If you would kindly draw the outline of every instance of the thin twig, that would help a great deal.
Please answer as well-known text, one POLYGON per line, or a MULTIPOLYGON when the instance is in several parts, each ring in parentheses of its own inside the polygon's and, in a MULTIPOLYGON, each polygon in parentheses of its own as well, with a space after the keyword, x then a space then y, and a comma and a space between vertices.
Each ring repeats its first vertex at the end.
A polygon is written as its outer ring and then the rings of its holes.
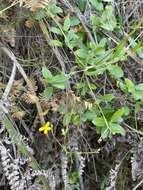
POLYGON ((16 65, 14 61, 13 63, 13 67, 10 78, 4 92, 2 98, 2 100, 6 101, 8 98, 8 96, 10 92, 15 78, 16 72, 16 65))
POLYGON ((143 184, 143 178, 142 180, 131 190, 136 190, 137 188, 143 184))
MULTIPOLYGON (((10 58, 14 63, 21 74, 25 80, 31 92, 35 97, 36 95, 35 91, 32 85, 25 72, 17 60, 14 54, 7 48, 3 46, 2 45, 1 43, 0 49, 7 54, 8 58, 9 56, 10 58)), ((40 104, 38 100, 36 103, 37 110, 39 115, 40 121, 42 125, 45 123, 44 117, 39 113, 42 113, 42 109, 40 104)))
MULTIPOLYGON (((62 1, 70 10, 76 14, 79 19, 81 23, 84 28, 85 32, 86 32, 89 39, 94 45, 95 43, 95 41, 90 31, 86 25, 86 23, 84 22, 82 13, 80 11, 77 7, 73 7, 70 3, 70 2, 66 0, 62 0, 62 1)), ((137 56, 135 53, 131 51, 127 48, 125 50, 129 57, 135 61, 135 62, 139 64, 143 64, 143 61, 138 57, 137 56)), ((115 43, 118 45, 121 40, 119 40, 116 36, 111 33, 106 32, 105 30, 101 30, 102 33, 107 36, 115 43)), ((131 36, 142 23, 143 21, 143 19, 141 19, 139 23, 137 25, 131 32, 128 36, 131 36)), ((100 17, 100 15, 96 15, 99 17, 100 17)), ((129 38, 127 37, 126 37, 127 39, 129 38)))
MULTIPOLYGON (((57 47, 53 45, 51 45, 51 47, 55 55, 61 66, 63 72, 65 73, 65 67, 63 59, 60 54, 57 47)), ((43 20, 39 22, 40 27, 43 33, 44 34, 47 41, 48 43, 51 39, 50 35, 43 20)), ((46 23, 48 26, 49 29, 49 25, 47 21, 46 23)))
POLYGON ((62 1, 65 5, 66 6, 72 11, 70 12, 74 12, 79 19, 85 31, 86 32, 89 39, 94 45, 96 45, 95 41, 90 31, 86 25, 84 19, 83 21, 83 16, 81 12, 78 7, 75 6, 75 7, 72 6, 69 1, 65 0, 62 0, 62 1))

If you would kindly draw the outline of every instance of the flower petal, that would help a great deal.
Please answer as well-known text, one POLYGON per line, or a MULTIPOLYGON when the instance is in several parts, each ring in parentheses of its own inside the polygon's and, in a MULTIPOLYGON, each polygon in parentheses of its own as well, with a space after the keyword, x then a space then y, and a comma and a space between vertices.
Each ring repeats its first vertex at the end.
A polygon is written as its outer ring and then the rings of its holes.
POLYGON ((49 122, 46 122, 43 126, 39 128, 39 132, 42 132, 42 130, 44 134, 48 134, 48 132, 52 130, 53 125, 49 122))
POLYGON ((45 130, 45 127, 44 126, 39 128, 39 132, 41 132, 45 130))

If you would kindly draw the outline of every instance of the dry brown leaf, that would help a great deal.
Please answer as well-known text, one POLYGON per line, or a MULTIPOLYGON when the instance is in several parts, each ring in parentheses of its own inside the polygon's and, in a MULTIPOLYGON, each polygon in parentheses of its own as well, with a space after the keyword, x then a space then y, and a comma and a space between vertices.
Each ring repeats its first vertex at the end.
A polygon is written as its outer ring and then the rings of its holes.
POLYGON ((32 11, 34 12, 40 9, 43 9, 44 8, 49 4, 50 0, 23 0, 24 7, 28 8, 32 11))
POLYGON ((23 111, 16 111, 18 112, 14 112, 12 115, 12 117, 17 119, 22 118, 24 117, 26 113, 23 111))
POLYGON ((40 104, 43 110, 47 110, 49 107, 49 103, 45 100, 44 100, 42 95, 39 97, 40 101, 39 99, 40 103, 40 104))
POLYGON ((94 106, 93 105, 91 102, 85 101, 84 101, 84 105, 86 109, 90 109, 94 106))
POLYGON ((9 43, 11 47, 15 47, 16 41, 16 32, 15 28, 10 28, 12 29, 8 29, 4 31, 5 34, 3 35, 7 36, 5 38, 6 42, 8 42, 9 43))
MULTIPOLYGON (((31 84, 35 92, 36 92, 38 88, 36 84, 36 81, 34 79, 30 79, 31 84)), ((30 89, 29 90, 30 92, 30 89)))
POLYGON ((38 97, 34 95, 29 92, 28 93, 24 93, 22 97, 22 100, 26 102, 28 104, 35 104, 38 100, 39 102, 39 98, 38 97))
POLYGON ((25 21, 25 26, 28 28, 32 28, 34 25, 34 21, 29 19, 30 20, 25 21))
POLYGON ((45 111, 38 114, 41 116, 46 116, 47 115, 49 110, 45 110, 45 111))
POLYGON ((18 79, 20 80, 15 80, 13 83, 13 87, 18 87, 23 85, 24 81, 23 79, 18 79))
POLYGON ((56 112, 58 108, 58 104, 57 104, 55 99, 52 99, 50 103, 51 106, 51 110, 54 112, 56 112))

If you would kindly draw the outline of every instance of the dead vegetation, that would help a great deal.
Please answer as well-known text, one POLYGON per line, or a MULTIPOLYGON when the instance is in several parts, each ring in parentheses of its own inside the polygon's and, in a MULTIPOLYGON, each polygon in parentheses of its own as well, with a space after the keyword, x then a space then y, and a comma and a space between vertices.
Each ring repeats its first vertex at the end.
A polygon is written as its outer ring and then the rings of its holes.
MULTIPOLYGON (((61 0, 57 1, 41 0, 33 2, 33 0, 6 1, 1 0, 0 9, 0 101, 0 155, 1 159, 0 168, 0 174, 1 178, 0 189, 7 190, 116 190, 139 190, 143 189, 143 150, 142 109, 143 101, 142 96, 143 92, 137 96, 127 87, 126 92, 123 88, 124 83, 130 80, 132 88, 136 85, 143 84, 143 42, 142 38, 143 34, 143 3, 141 0, 89 1, 84 0, 74 1, 61 0), (114 30, 105 24, 102 13, 106 6, 111 6, 118 23, 114 30), (121 122, 113 121, 121 129, 110 131, 104 136, 107 129, 113 127, 109 125, 116 112, 124 107, 129 108, 123 117, 116 118, 121 122), (97 24, 94 31, 90 20, 93 15, 100 18, 98 21, 94 20, 97 24), (104 69, 110 64, 114 66, 120 65, 121 69, 114 73, 116 67, 104 69), (42 126, 44 131, 48 127, 49 131, 45 135, 39 130, 42 126), (103 124, 104 119, 106 126, 106 130, 103 125, 98 125, 94 117, 103 124), (48 76, 44 77, 43 67, 48 69, 48 76), (97 8, 93 7, 95 1, 99 7, 97 8), (79 55, 78 49, 85 50, 79 55), (67 22, 69 22, 68 18, 72 18, 72 24, 67 22), (95 48, 101 41, 101 46, 95 48), (100 60, 95 60, 97 56, 100 60), (106 40, 105 45, 104 49, 104 40, 106 40), (45 96, 46 90, 49 91, 45 96)), ((114 16, 110 12, 109 16, 110 20, 108 24, 113 26, 115 23, 111 20, 110 13, 114 21, 114 16)))

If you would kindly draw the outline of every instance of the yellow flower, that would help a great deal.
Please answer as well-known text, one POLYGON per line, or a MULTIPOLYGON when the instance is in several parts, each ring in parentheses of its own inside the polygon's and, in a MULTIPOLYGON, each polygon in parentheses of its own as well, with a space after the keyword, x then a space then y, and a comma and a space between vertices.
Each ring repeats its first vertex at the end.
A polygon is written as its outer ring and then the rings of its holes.
POLYGON ((53 126, 50 122, 46 122, 43 126, 39 128, 39 132, 43 132, 45 135, 49 133, 48 132, 52 130, 53 126))

